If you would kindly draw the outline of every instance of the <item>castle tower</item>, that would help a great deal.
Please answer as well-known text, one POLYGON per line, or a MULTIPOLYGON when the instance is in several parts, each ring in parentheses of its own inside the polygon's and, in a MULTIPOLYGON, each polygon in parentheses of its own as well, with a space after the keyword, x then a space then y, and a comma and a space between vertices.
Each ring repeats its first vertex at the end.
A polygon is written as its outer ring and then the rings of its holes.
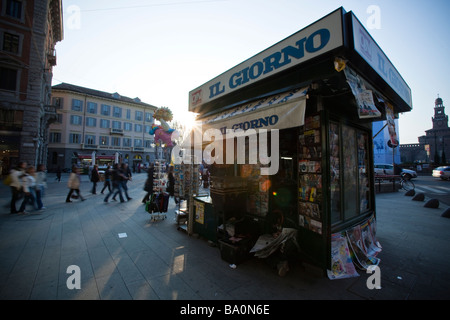
POLYGON ((433 129, 438 129, 436 130, 443 129, 447 129, 448 127, 448 115, 445 114, 445 108, 443 104, 443 100, 438 96, 439 97, 435 100, 434 117, 432 117, 433 129))

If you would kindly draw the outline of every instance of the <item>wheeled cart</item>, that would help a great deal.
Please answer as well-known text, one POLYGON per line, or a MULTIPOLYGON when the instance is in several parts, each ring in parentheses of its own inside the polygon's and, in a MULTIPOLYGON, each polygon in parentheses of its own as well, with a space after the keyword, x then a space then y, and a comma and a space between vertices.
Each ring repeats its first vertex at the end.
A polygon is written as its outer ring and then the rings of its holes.
POLYGON ((167 216, 167 212, 169 199, 169 194, 167 193, 162 192, 157 194, 152 194, 149 201, 147 202, 145 206, 145 210, 151 215, 150 221, 166 220, 167 216))

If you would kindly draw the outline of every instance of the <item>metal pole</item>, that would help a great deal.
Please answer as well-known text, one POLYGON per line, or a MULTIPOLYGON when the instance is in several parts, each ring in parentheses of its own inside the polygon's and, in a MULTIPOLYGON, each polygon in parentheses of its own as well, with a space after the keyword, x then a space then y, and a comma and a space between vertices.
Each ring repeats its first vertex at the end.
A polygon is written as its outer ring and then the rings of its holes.
POLYGON ((387 123, 373 136, 373 140, 381 131, 383 131, 385 127, 386 127, 388 123, 387 123))

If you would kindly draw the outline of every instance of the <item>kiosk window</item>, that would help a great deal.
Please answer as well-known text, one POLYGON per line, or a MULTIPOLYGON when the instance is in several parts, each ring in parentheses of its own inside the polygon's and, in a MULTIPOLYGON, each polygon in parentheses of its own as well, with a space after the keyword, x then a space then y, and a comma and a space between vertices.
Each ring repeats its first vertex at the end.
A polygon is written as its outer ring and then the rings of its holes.
POLYGON ((369 165, 368 148, 368 137, 367 133, 357 132, 358 150, 358 174, 359 196, 359 204, 360 214, 370 209, 370 190, 368 172, 369 165))
POLYGON ((340 196, 341 192, 340 183, 340 160, 339 125, 336 123, 330 123, 329 135, 330 151, 330 191, 331 189, 330 197, 331 219, 331 224, 341 221, 340 196))
POLYGON ((338 123, 330 122, 329 130, 330 164, 330 196, 331 224, 347 221, 370 210, 370 187, 368 174, 369 162, 369 136, 366 132, 347 125, 341 125, 338 123))
POLYGON ((344 219, 346 220, 355 216, 358 214, 357 203, 357 173, 358 175, 357 166, 356 141, 355 130, 348 126, 344 125, 342 129, 342 133, 344 138, 343 141, 343 174, 344 196, 343 202, 344 206, 344 219))

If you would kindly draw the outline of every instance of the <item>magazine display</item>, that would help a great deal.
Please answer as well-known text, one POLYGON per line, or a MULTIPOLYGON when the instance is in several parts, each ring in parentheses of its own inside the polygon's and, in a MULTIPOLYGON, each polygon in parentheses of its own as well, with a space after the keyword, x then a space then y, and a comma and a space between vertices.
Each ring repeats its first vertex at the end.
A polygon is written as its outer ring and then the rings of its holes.
POLYGON ((299 150, 298 177, 298 184, 299 218, 299 226, 305 228, 322 235, 322 210, 321 206, 322 196, 322 156, 321 133, 320 129, 321 123, 320 114, 305 118, 305 124, 302 128, 302 132, 299 134, 298 145, 299 150))
POLYGON ((252 213, 258 216, 265 217, 269 210, 269 194, 270 180, 268 176, 260 176, 260 165, 251 165, 247 164, 245 165, 241 165, 241 176, 246 178, 247 182, 248 199, 247 200, 247 211, 252 213))
POLYGON ((199 187, 199 165, 193 164, 195 165, 185 164, 175 164, 174 167, 174 175, 175 181, 174 196, 178 198, 187 199, 192 194, 197 194, 199 187))
POLYGON ((339 279, 359 276, 355 269, 366 270, 372 266, 379 265, 380 259, 376 257, 382 249, 375 236, 376 228, 376 221, 373 215, 368 220, 345 231, 331 235, 331 270, 327 270, 328 279, 339 279))
POLYGON ((336 233, 331 236, 331 270, 327 270, 327 274, 330 279, 341 279, 346 278, 355 277, 359 276, 352 261, 351 255, 348 246, 346 237, 340 233, 336 233))

